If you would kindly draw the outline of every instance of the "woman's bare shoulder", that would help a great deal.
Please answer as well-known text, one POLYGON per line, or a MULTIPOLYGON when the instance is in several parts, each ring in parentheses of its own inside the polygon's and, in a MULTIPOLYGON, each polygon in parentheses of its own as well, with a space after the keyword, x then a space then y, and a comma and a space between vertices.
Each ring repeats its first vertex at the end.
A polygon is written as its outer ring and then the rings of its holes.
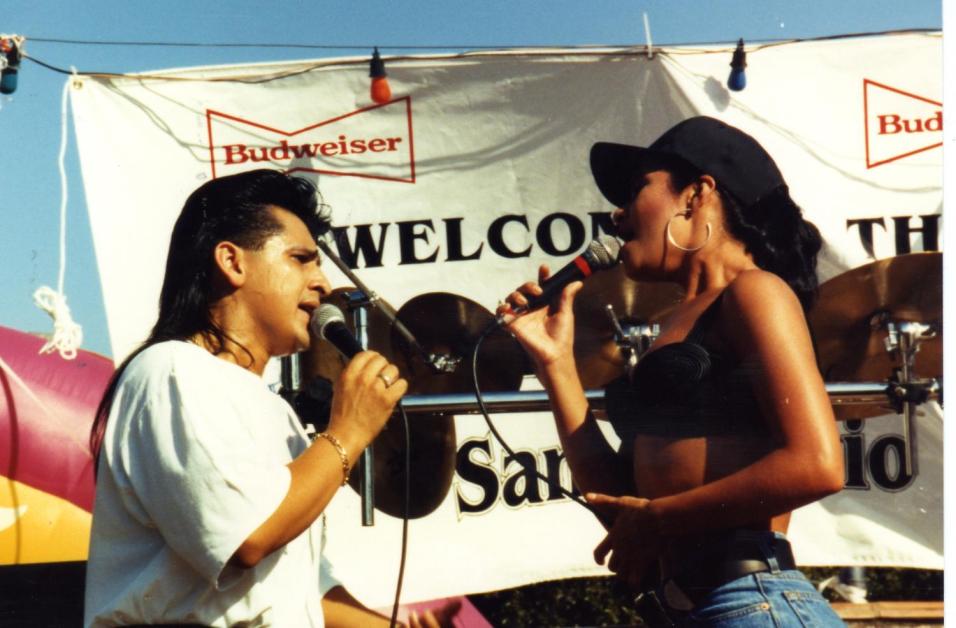
POLYGON ((725 291, 724 305, 728 313, 747 316, 747 312, 778 311, 785 310, 802 314, 802 309, 796 295, 790 287, 782 278, 775 274, 761 269, 743 271, 730 283, 725 291))
POLYGON ((797 334, 800 338, 807 333, 805 316, 798 298, 786 282, 777 275, 767 271, 757 269, 743 272, 734 279, 725 291, 725 296, 721 305, 724 329, 739 348, 753 349, 754 343, 773 342, 776 336, 797 334))

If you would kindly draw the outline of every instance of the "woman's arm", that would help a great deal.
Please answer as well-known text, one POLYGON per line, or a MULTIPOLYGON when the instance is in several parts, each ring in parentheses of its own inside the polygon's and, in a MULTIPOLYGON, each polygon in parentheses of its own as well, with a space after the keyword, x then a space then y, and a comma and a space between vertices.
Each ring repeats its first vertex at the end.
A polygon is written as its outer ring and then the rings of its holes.
MULTIPOLYGON (((506 314, 510 309, 499 308, 499 313, 505 313, 509 322, 508 326, 533 360, 539 380, 547 391, 558 434, 576 486, 581 490, 617 495, 633 490, 630 471, 606 440, 590 410, 578 373, 573 353, 574 330, 573 299, 584 284, 577 282, 570 285, 563 291, 557 309, 543 308, 512 317, 506 314)), ((508 306, 516 308, 527 304, 526 295, 541 294, 538 284, 528 283, 509 295, 508 306)), ((548 276, 547 266, 542 266, 539 274, 542 281, 548 276)))

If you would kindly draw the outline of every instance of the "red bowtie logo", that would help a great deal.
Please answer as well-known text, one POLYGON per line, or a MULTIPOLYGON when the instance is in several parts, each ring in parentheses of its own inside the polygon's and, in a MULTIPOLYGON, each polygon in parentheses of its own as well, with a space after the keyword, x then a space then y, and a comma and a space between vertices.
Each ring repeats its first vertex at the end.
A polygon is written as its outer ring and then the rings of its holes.
POLYGON ((258 168, 271 167, 290 172, 311 172, 410 183, 415 183, 415 169, 410 96, 406 96, 381 105, 374 105, 321 121, 291 131, 278 128, 278 123, 268 124, 213 110, 206 111, 212 178, 258 168))
POLYGON ((942 146, 942 103, 868 79, 864 79, 864 111, 866 130, 866 164, 869 169, 942 146))

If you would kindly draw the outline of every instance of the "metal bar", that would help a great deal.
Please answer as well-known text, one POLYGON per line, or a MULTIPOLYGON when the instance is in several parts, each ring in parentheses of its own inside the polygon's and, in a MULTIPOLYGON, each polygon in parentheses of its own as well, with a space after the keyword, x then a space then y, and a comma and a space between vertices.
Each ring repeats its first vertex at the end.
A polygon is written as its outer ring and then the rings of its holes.
MULTIPOLYGON (((451 414, 478 414, 480 411, 474 393, 450 393, 448 394, 430 394, 408 395, 402 400, 408 414, 436 413, 451 414)), ((550 409, 546 391, 499 391, 483 393, 482 397, 488 410, 493 413, 542 411, 550 409)), ((826 384, 827 392, 833 403, 843 405, 880 403, 888 399, 886 382, 839 382, 826 384)), ((604 390, 589 390, 584 393, 594 408, 604 408, 604 390)), ((930 399, 939 399, 939 385, 935 379, 929 383, 930 399)))
POLYGON ((280 380, 283 390, 288 391, 300 391, 302 384, 302 380, 299 354, 294 354, 280 358, 280 380))
MULTIPOLYGON (((361 522, 364 527, 374 526, 374 458, 373 445, 369 444, 363 451, 360 459, 361 463, 360 485, 361 509, 361 522)), ((353 319, 357 340, 362 348, 368 348, 368 329, 367 325, 368 319, 367 310, 363 305, 353 309, 353 319)))

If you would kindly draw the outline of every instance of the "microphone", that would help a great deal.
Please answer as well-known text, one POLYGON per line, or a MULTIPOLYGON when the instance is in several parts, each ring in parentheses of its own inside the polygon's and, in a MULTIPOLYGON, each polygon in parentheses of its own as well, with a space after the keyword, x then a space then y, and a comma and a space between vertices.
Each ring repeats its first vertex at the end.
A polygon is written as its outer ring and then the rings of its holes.
POLYGON ((543 291, 542 295, 530 297, 528 305, 523 308, 517 308, 515 313, 521 313, 539 308, 548 305, 557 298, 565 287, 572 282, 585 279, 594 272, 609 269, 618 264, 621 246, 621 242, 613 236, 605 235, 591 241, 586 250, 579 255, 557 272, 545 280, 540 284, 543 291))
POLYGON ((350 359, 360 352, 364 350, 347 326, 342 311, 332 303, 324 303, 313 314, 310 320, 309 327, 313 334, 332 343, 345 357, 350 359))

